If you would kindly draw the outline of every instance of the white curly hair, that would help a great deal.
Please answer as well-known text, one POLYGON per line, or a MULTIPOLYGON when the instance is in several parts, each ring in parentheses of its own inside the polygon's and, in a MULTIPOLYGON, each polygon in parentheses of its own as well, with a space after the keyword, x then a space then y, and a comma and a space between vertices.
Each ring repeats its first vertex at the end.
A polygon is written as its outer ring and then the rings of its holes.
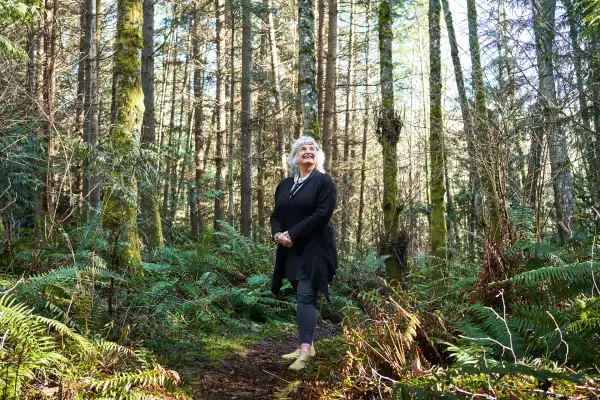
POLYGON ((324 165, 325 161, 325 154, 317 141, 313 137, 309 136, 301 136, 292 143, 292 146, 287 158, 289 168, 290 176, 294 177, 299 174, 299 171, 297 159, 297 153, 299 148, 304 145, 314 145, 317 153, 316 156, 316 162, 315 169, 323 173, 325 173, 324 165))

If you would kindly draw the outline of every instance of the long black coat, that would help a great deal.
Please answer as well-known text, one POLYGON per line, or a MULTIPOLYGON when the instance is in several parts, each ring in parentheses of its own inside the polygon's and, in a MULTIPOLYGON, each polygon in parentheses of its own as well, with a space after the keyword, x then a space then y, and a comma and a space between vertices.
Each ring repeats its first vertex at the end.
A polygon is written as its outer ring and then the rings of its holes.
POLYGON ((328 284, 332 281, 337 269, 338 260, 333 227, 330 222, 336 203, 336 187, 332 179, 329 175, 313 170, 310 177, 306 180, 302 188, 290 200, 290 191, 294 183, 293 178, 284 179, 278 186, 275 193, 275 207, 270 219, 273 235, 278 232, 288 232, 294 245, 290 249, 278 243, 271 291, 277 295, 282 285, 282 281, 286 272, 286 258, 291 251, 301 259, 301 264, 304 271, 312 281, 315 287, 329 300, 328 284))

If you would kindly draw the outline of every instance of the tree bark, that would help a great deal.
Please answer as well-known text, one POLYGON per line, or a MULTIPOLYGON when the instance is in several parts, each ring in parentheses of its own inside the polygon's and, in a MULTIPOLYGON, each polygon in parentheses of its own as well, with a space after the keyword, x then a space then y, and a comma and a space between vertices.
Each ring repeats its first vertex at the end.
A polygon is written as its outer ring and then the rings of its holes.
POLYGON ((442 107, 441 99, 442 95, 441 52, 440 14, 441 8, 439 0, 429 0, 429 9, 430 75, 429 83, 430 91, 430 136, 429 140, 430 150, 431 173, 430 177, 431 203, 432 208, 430 226, 430 243, 432 255, 440 259, 446 259, 446 236, 447 232, 444 197, 445 192, 444 181, 444 161, 442 107))
MULTIPOLYGON (((498 243, 500 239, 500 220, 499 197, 495 177, 498 172, 494 156, 494 149, 489 126, 487 104, 480 53, 478 34, 476 5, 475 0, 467 0, 467 6, 469 33, 469 43, 472 67, 472 79, 475 95, 474 132, 477 132, 478 138, 473 143, 481 161, 481 170, 487 194, 486 204, 487 212, 487 235, 492 242, 498 243)), ((479 179, 475 177, 477 183, 479 179)))
MULTIPOLYGON (((86 21, 89 15, 88 6, 86 3, 86 7, 81 9, 80 20, 79 61, 78 66, 76 102, 75 137, 85 143, 84 136, 84 123, 86 109, 85 108, 86 82, 86 67, 89 48, 87 37, 86 21)), ((72 194, 77 197, 78 209, 78 213, 84 222, 87 218, 87 215, 84 215, 86 211, 83 204, 84 192, 82 187, 84 178, 84 167, 85 159, 81 165, 78 160, 70 167, 74 176, 72 187, 72 194)), ((94 8, 93 13, 96 13, 94 8)))
POLYGON ((367 28, 365 40, 365 53, 364 80, 365 84, 364 105, 364 112, 362 138, 361 161, 361 167, 360 190, 359 200, 358 221, 356 237, 357 248, 361 248, 363 235, 364 225, 365 195, 366 169, 368 132, 369 130, 370 104, 370 49, 371 33, 370 26, 371 22, 370 17, 370 3, 367 3, 366 8, 367 19, 366 22, 367 28))
POLYGON ((144 108, 144 99, 141 82, 141 68, 140 55, 143 47, 142 36, 142 5, 140 0, 118 0, 118 14, 114 54, 115 102, 115 117, 108 143, 114 165, 114 171, 119 180, 105 195, 104 226, 112 232, 116 251, 113 260, 118 267, 138 268, 141 261, 138 243, 138 234, 136 221, 137 211, 137 186, 134 171, 134 160, 138 153, 138 146, 144 108))
POLYGON ((381 113, 378 119, 378 138, 382 146, 383 160, 383 198, 384 230, 380 245, 380 254, 390 254, 386 262, 388 277, 403 283, 405 273, 403 264, 401 265, 394 246, 397 242, 399 231, 399 202, 397 145, 402 125, 400 118, 395 112, 394 103, 392 48, 393 34, 392 27, 393 23, 392 0, 381 0, 379 4, 379 18, 378 22, 381 105, 381 113))
POLYGON ((215 190, 217 194, 215 198, 214 211, 214 230, 218 231, 220 228, 217 221, 221 221, 225 219, 224 208, 224 191, 227 178, 226 157, 225 145, 227 137, 226 124, 226 97, 224 80, 226 76, 224 59, 225 51, 225 30, 224 23, 225 17, 223 0, 215 0, 216 30, 216 109, 215 111, 217 119, 216 146, 215 169, 216 167, 215 182, 215 190))
POLYGON ((348 45, 349 52, 346 91, 345 119, 344 128, 344 153, 343 176, 342 199, 342 210, 341 249, 345 252, 349 252, 350 240, 350 199, 353 180, 351 176, 353 170, 350 166, 351 138, 354 125, 354 101, 356 93, 356 87, 354 67, 354 54, 355 50, 354 37, 354 13, 355 9, 354 0, 350 0, 350 7, 348 45))
POLYGON ((272 9, 272 0, 264 0, 269 11, 267 16, 268 20, 268 31, 270 51, 270 58, 273 83, 273 93, 275 101, 275 121, 277 133, 277 155, 281 159, 279 175, 281 180, 285 178, 287 167, 285 143, 284 118, 284 107, 281 94, 281 80, 279 72, 279 61, 276 37, 275 32, 272 9))
POLYGON ((52 157, 54 150, 55 111, 55 94, 56 88, 55 65, 57 53, 57 32, 58 0, 45 0, 45 6, 46 16, 44 28, 44 34, 45 38, 44 43, 45 49, 43 85, 43 95, 45 112, 47 119, 44 125, 44 133, 46 141, 46 152, 45 181, 42 210, 49 212, 52 210, 54 201, 53 193, 52 157))
POLYGON ((234 158, 234 133, 235 103, 235 46, 235 15, 232 9, 231 11, 231 31, 230 64, 230 94, 229 109, 230 113, 228 145, 228 220, 231 225, 234 226, 234 180, 233 176, 234 158))
MULTIPOLYGON (((85 116, 83 130, 83 141, 90 146, 90 150, 94 149, 96 145, 99 130, 98 121, 98 109, 97 105, 98 97, 98 71, 99 67, 98 48, 98 33, 97 31, 99 16, 97 12, 98 5, 96 0, 87 0, 86 23, 86 61, 85 69, 86 73, 85 82, 84 110, 85 116)), ((93 219, 97 214, 100 201, 100 192, 99 181, 90 170, 90 161, 87 156, 84 161, 83 197, 87 205, 84 209, 84 220, 89 221, 93 219)))
MULTIPOLYGON (((473 143, 475 139, 473 132, 473 122, 471 112, 471 107, 469 103, 465 87, 464 79, 453 22, 451 11, 447 0, 442 0, 446 25, 450 47, 455 79, 457 87, 463 123, 463 129, 465 140, 468 144, 469 160, 475 160, 474 147, 473 143)), ((473 191, 471 202, 471 206, 468 215, 468 225, 471 233, 468 237, 469 253, 474 253, 474 244, 473 237, 480 225, 477 202, 477 193, 473 191)), ((477 180, 479 180, 479 172, 477 167, 477 163, 473 162, 469 164, 469 181, 471 185, 477 180)))
MULTIPOLYGON (((300 106, 302 117, 302 134, 312 136, 316 141, 321 141, 320 128, 318 122, 318 99, 316 88, 316 72, 315 41, 314 33, 315 29, 314 0, 299 0, 299 24, 299 94, 300 106)), ((334 2, 337 0, 329 0, 334 2)))
POLYGON ((538 102, 542 108, 546 133, 548 142, 555 201, 556 222, 559 238, 562 244, 566 244, 572 229, 572 223, 571 219, 573 211, 572 182, 569 170, 570 166, 566 145, 566 140, 557 120, 558 108, 554 78, 554 47, 556 0, 533 0, 533 13, 539 80, 539 91, 538 102))
POLYGON ((317 39, 317 84, 318 106, 318 122, 319 126, 323 126, 323 112, 324 90, 323 84, 324 72, 324 34, 325 12, 325 0, 318 0, 318 16, 317 39))
POLYGON ((194 108, 194 164, 195 168, 194 179, 194 186, 195 188, 193 201, 195 205, 191 210, 191 229, 192 237, 199 239, 204 229, 204 221, 202 211, 202 204, 204 197, 204 189, 203 180, 205 172, 205 136, 203 127, 204 121, 203 96, 204 82, 204 78, 202 50, 202 32, 203 26, 200 21, 200 12, 197 10, 194 17, 194 21, 192 42, 194 65, 194 108))
POLYGON ((241 220, 240 229, 242 234, 251 239, 252 231, 252 159, 253 155, 252 148, 252 74, 253 65, 252 42, 252 0, 243 0, 242 5, 243 22, 242 31, 242 76, 241 97, 242 105, 241 128, 242 159, 241 178, 241 220))
MULTIPOLYGON (((183 81, 181 87, 181 95, 179 111, 179 119, 178 123, 174 129, 178 134, 174 142, 173 155, 173 166, 171 175, 170 194, 170 205, 168 218, 170 229, 170 238, 173 243, 173 227, 175 223, 176 215, 179 208, 179 198, 178 194, 181 187, 179 184, 180 180, 179 176, 183 175, 184 169, 179 168, 179 164, 183 162, 184 155, 181 154, 180 150, 185 131, 183 125, 183 118, 187 94, 189 93, 188 84, 188 70, 190 57, 191 41, 190 36, 184 51, 185 57, 183 77, 183 81)), ((185 149, 183 153, 185 154, 185 149)))
MULTIPOLYGON (((170 201, 170 192, 174 183, 173 178, 176 167, 177 152, 175 150, 175 122, 177 90, 178 54, 174 50, 172 61, 172 73, 170 107, 169 129, 164 135, 169 135, 168 147, 165 153, 166 157, 165 170, 165 175, 163 191, 163 198, 161 215, 165 223, 165 227, 168 240, 171 244, 173 240, 173 222, 170 218, 171 210, 173 206, 170 201)), ((174 45, 178 47, 179 41, 179 36, 177 33, 174 40, 174 45)))
POLYGON ((325 83, 325 94, 323 118, 323 130, 322 134, 323 140, 323 149, 326 155, 325 166, 325 170, 329 171, 332 164, 331 162, 333 158, 332 149, 334 130, 334 120, 336 116, 334 112, 335 101, 336 83, 337 74, 336 73, 337 45, 338 36, 337 27, 337 18, 338 14, 337 5, 337 0, 329 0, 328 40, 327 61, 325 83))
MULTIPOLYGON (((143 25, 142 29, 143 41, 141 72, 141 79, 144 96, 144 113, 142 125, 142 137, 141 144, 142 148, 151 151, 155 151, 155 138, 154 93, 154 26, 155 0, 143 0, 143 25)), ((157 171, 151 166, 148 179, 140 182, 140 224, 146 244, 151 248, 162 248, 164 244, 162 229, 162 223, 159 208, 159 201, 156 189, 158 181, 157 171)))

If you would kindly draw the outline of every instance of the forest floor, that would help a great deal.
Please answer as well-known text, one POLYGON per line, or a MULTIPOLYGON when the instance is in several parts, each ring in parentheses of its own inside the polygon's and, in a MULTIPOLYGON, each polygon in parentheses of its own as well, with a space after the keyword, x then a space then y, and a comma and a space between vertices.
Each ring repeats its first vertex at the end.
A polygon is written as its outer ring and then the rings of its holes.
POLYGON ((320 366, 324 366, 330 362, 326 348, 331 347, 330 341, 341 336, 340 326, 322 320, 317 327, 315 344, 317 355, 303 372, 299 373, 287 369, 291 362, 281 359, 281 355, 292 352, 298 347, 297 333, 286 333, 279 339, 266 339, 237 343, 223 353, 206 355, 194 363, 176 367, 182 378, 182 390, 195 400, 266 399, 288 399, 302 387, 304 381, 313 379, 320 366), (319 346, 324 350, 320 355, 319 346))

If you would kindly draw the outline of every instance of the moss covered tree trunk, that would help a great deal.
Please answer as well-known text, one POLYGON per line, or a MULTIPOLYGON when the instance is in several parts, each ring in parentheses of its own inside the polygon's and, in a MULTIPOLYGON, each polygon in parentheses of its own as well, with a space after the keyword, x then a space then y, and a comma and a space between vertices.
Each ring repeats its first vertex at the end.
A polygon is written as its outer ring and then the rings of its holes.
POLYGON ((314 137, 318 141, 322 140, 318 120, 318 103, 316 87, 315 23, 314 0, 299 0, 298 3, 299 8, 298 15, 299 20, 298 24, 299 28, 299 93, 300 107, 302 118, 302 134, 314 137))
POLYGON ((431 164, 430 175, 431 204, 432 208, 430 224, 430 241, 431 251, 434 256, 441 259, 445 259, 446 236, 447 231, 444 198, 445 191, 444 182, 444 162, 442 112, 441 94, 442 90, 440 16, 441 6, 439 0, 430 0, 429 5, 430 73, 430 135, 429 139, 431 164))
POLYGON ((533 0, 533 13, 539 81, 538 102, 542 109, 548 145, 555 201, 555 219, 560 240, 564 245, 567 241, 572 227, 571 219, 574 205, 573 201, 571 175, 566 143, 566 137, 559 124, 557 113, 558 107, 554 76, 554 47, 556 0, 533 0))
POLYGON ((336 71, 337 49, 337 13, 337 0, 329 0, 328 42, 327 59, 325 83, 325 93, 323 117, 323 149, 326 155, 325 168, 328 172, 334 158, 332 143, 333 145, 334 125, 334 120, 336 117, 334 110, 335 103, 336 81, 337 76, 336 71))
POLYGON ((391 0, 382 0, 379 4, 378 22, 380 73, 381 110, 378 120, 377 135, 382 148, 383 160, 383 197, 384 231, 380 243, 380 254, 386 254, 390 255, 386 262, 388 277, 402 282, 404 278, 404 271, 399 262, 394 245, 397 241, 399 230, 399 205, 397 144, 402 126, 402 122, 395 112, 394 105, 393 76, 392 49, 393 33, 392 29, 393 17, 391 0))
MULTIPOLYGON (((141 76, 145 107, 142 126, 142 148, 152 150, 155 145, 154 87, 154 14, 155 4, 154 0, 145 0, 143 4, 143 45, 141 71, 141 76)), ((157 171, 150 171, 147 179, 140 182, 140 228, 147 244, 151 248, 160 248, 164 246, 158 194, 156 190, 158 179, 157 171)))
POLYGON ((323 85, 324 75, 324 35, 325 13, 325 0, 318 0, 318 16, 317 39, 317 76, 316 80, 317 84, 318 106, 318 122, 319 126, 323 126, 323 115, 324 89, 323 85))
POLYGON ((115 247, 114 262, 121 268, 138 269, 141 261, 136 220, 137 212, 137 187, 135 172, 136 159, 139 155, 139 147, 142 119, 144 112, 144 99, 141 82, 141 62, 140 57, 143 46, 142 39, 142 0, 119 0, 113 71, 115 92, 114 117, 113 125, 108 141, 109 150, 112 157, 114 183, 105 194, 104 226, 112 231, 115 247))
MULTIPOLYGON (((473 143, 474 139, 472 113, 465 87, 464 78, 453 21, 452 14, 447 0, 442 0, 445 19, 454 73, 463 123, 463 128, 464 140, 468 143, 469 157, 474 160, 473 143)), ((478 208, 476 204, 477 198, 474 191, 471 201, 471 208, 468 213, 467 220, 468 229, 472 234, 468 235, 468 241, 469 253, 473 255, 474 249, 474 242, 473 238, 479 224, 478 219, 478 208)), ((468 168, 469 180, 472 186, 478 179, 478 172, 477 163, 470 163, 468 168)), ((446 212, 450 213, 449 208, 446 212)))

